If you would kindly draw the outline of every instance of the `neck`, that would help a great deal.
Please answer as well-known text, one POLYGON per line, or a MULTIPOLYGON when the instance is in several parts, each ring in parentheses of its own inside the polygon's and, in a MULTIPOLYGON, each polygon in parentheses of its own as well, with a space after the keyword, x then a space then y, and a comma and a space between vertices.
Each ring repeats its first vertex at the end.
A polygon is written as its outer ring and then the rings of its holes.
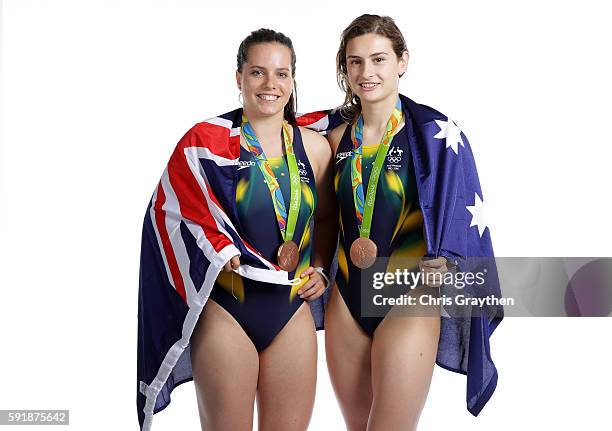
POLYGON ((264 145, 262 141, 275 142, 280 135, 280 132, 282 128, 282 123, 284 118, 283 111, 271 116, 259 116, 251 112, 246 106, 243 112, 247 117, 258 139, 262 145, 264 145))
POLYGON ((377 102, 371 103, 362 103, 362 113, 364 124, 364 128, 383 133, 386 129, 388 121, 391 116, 396 103, 399 96, 397 92, 395 92, 386 98, 377 102))

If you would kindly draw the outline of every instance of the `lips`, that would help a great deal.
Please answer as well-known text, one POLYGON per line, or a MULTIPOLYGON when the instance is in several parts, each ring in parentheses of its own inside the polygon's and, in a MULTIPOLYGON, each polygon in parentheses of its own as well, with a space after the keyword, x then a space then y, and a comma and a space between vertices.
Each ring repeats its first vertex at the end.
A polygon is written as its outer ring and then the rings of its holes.
POLYGON ((268 94, 264 93, 262 94, 257 94, 257 97, 262 100, 266 101, 271 102, 278 100, 280 97, 280 96, 272 94, 268 94))
POLYGON ((370 91, 376 89, 380 84, 381 83, 371 82, 364 82, 359 84, 360 88, 365 91, 370 91))

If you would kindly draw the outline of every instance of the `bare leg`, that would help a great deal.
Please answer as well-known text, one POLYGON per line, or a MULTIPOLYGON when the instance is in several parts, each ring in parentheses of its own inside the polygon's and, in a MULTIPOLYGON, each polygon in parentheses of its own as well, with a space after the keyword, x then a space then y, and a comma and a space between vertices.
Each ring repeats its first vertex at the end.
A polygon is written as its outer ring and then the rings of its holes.
POLYGON ((313 411, 316 382, 317 346, 314 321, 307 303, 303 303, 290 320, 267 348, 260 353, 259 360, 259 381, 257 391, 257 396, 259 431, 303 431, 307 429, 313 411))
MULTIPOLYGON (((425 403, 430 385, 437 352, 440 329, 439 307, 428 307, 419 305, 420 309, 409 316, 394 315, 394 309, 389 313, 375 331, 372 347, 372 375, 373 401, 367 431, 400 431, 416 430, 420 415, 425 403)), ((414 290, 415 295, 419 289, 414 290)))
POLYGON ((244 331, 230 314, 215 302, 209 298, 191 337, 191 357, 194 380, 202 429, 208 431, 223 431, 227 430, 244 431, 252 431, 253 415, 258 376, 259 363, 258 354, 253 344, 244 331))
POLYGON ((352 317, 335 283, 326 308, 325 323, 325 340, 327 364, 332 385, 340 406, 348 431, 364 431, 367 425, 372 399, 371 375, 370 370, 372 340, 367 336, 352 317))

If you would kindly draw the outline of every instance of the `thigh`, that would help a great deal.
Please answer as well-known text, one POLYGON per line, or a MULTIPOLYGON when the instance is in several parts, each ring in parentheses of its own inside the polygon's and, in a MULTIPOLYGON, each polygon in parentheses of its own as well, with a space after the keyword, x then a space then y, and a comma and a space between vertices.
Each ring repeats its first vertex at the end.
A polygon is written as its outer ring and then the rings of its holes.
MULTIPOLYGON (((414 308, 409 315, 398 315, 392 309, 375 331, 372 346, 372 375, 373 401, 367 431, 392 430, 415 430, 429 390, 437 353, 440 327, 439 307, 413 306, 418 308, 414 308)), ((428 293, 425 289, 420 293, 428 293)))
POLYGON ((308 303, 304 302, 274 339, 270 345, 259 354, 259 378, 257 390, 258 422, 258 430, 263 431, 303 431, 307 429, 312 413, 314 402, 316 379, 317 345, 315 330, 315 326, 308 303))
POLYGON ((208 431, 239 430, 252 431, 254 405, 257 385, 259 362, 257 351, 249 338, 233 317, 213 300, 209 298, 191 337, 191 361, 202 429, 208 431))
POLYGON ((367 423, 372 401, 371 372, 371 339, 360 327, 350 313, 335 283, 326 308, 325 321, 325 343, 327 364, 332 385, 349 431, 358 430, 364 430, 367 423))

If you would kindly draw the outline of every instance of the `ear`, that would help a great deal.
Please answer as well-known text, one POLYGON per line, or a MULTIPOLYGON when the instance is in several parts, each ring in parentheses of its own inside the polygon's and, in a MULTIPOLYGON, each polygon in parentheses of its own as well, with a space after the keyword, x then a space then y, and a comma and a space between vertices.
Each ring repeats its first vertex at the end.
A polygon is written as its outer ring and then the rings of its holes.
POLYGON ((241 73, 238 71, 236 71, 236 81, 238 89, 241 90, 241 73))
POLYGON ((399 77, 403 76, 407 69, 408 62, 409 58, 409 53, 407 50, 402 53, 401 59, 400 57, 399 62, 399 77))

